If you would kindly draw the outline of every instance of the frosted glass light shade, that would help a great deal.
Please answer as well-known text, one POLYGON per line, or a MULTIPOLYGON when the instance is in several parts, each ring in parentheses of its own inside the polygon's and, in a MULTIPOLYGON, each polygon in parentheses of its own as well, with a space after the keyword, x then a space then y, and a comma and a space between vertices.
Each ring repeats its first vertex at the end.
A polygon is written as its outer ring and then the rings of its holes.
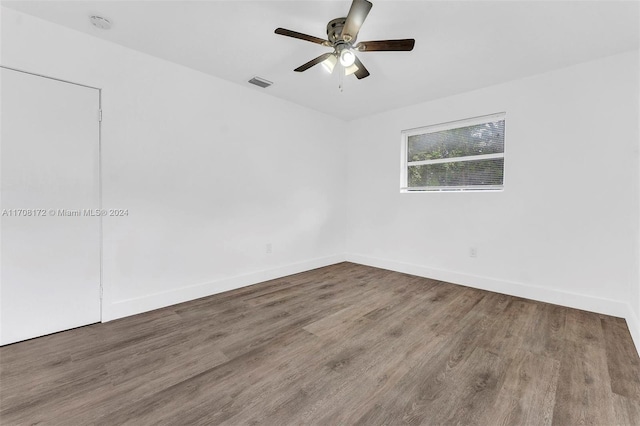
POLYGON ((335 66, 337 62, 337 59, 335 55, 331 55, 325 60, 321 63, 324 68, 330 73, 332 73, 335 66))

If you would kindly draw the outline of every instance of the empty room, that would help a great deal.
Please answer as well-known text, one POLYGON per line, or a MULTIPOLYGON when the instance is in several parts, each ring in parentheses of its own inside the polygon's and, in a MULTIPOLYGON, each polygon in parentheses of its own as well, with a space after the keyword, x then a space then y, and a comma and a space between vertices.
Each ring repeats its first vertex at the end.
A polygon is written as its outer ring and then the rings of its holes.
POLYGON ((640 1, 398 1, 385 0, 261 1, 4 1, 0 1, 0 425, 640 425, 640 1))

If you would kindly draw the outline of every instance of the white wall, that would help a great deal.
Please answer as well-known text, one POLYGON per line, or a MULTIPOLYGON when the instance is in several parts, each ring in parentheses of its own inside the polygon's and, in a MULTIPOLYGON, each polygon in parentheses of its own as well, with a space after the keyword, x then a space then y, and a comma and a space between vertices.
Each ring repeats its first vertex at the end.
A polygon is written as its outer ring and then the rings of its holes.
POLYGON ((349 260, 628 318, 634 337, 640 342, 639 212, 640 195, 638 119, 638 52, 632 52, 452 97, 372 116, 349 123, 267 96, 258 89, 246 88, 1 7, 2 17, 0 64, 103 88, 104 117, 102 150, 104 207, 129 209, 130 217, 104 219, 103 285, 104 289, 103 320, 107 320, 343 260, 345 241, 349 260), (501 111, 507 111, 506 190, 498 193, 463 193, 399 194, 400 130, 501 111), (318 124, 351 132, 346 142, 326 139, 317 133, 318 124), (470 246, 478 247, 478 258, 468 257, 470 246), (273 243, 273 254, 264 253, 267 242, 273 243))
POLYGON ((103 320, 107 320, 340 261, 344 248, 344 206, 345 156, 341 142, 323 137, 317 125, 340 130, 344 122, 269 96, 257 89, 246 88, 2 7, 2 46, 0 64, 102 88, 103 121, 102 136, 103 207, 129 209, 128 218, 104 218, 103 285, 104 289, 103 320), (273 254, 266 254, 266 243, 272 243, 273 254))
MULTIPOLYGON (((638 273, 638 279, 637 284, 634 289, 635 290, 632 294, 632 304, 635 300, 635 309, 634 309, 636 328, 636 346, 640 354, 640 212, 637 216, 638 224, 638 232, 637 236, 638 240, 638 244, 636 254, 638 273)), ((640 137, 639 137, 636 149, 636 153, 638 160, 638 166, 635 170, 636 174, 637 190, 637 194, 636 205, 639 212, 640 210, 640 137)), ((639 104, 640 102, 640 83, 636 87, 636 91, 638 94, 639 104)), ((638 133, 640 136, 640 119, 637 120, 638 129, 638 133)), ((639 53, 637 65, 640 70, 640 55, 639 53)))
MULTIPOLYGON (((451 97, 384 113, 351 122, 348 153, 348 207, 347 242, 348 258, 358 262, 609 314, 631 318, 638 313, 638 219, 639 215, 638 158, 638 52, 634 51, 451 97), (401 130, 493 113, 506 111, 506 143, 505 188, 503 192, 485 193, 399 193, 401 130), (471 246, 478 249, 478 258, 468 257, 471 246)), ((636 339, 640 338, 638 318, 632 326, 636 339)))

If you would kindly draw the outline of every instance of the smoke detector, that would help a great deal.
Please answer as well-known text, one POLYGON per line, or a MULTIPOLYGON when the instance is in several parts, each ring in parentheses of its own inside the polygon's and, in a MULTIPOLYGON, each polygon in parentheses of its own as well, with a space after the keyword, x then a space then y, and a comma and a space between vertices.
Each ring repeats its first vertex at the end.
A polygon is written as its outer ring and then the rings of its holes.
POLYGON ((91 24, 97 28, 104 30, 109 30, 112 26, 111 22, 107 19, 103 17, 95 15, 91 16, 90 15, 90 20, 91 24))

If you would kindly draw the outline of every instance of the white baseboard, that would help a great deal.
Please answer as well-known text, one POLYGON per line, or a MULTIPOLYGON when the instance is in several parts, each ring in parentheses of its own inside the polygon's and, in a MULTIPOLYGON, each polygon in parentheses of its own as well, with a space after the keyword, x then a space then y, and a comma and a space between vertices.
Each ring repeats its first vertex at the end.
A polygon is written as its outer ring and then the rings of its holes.
POLYGON ((619 301, 563 291, 547 287, 529 285, 510 281, 433 268, 391 260, 353 254, 346 254, 346 261, 442 281, 534 300, 622 318, 626 320, 637 350, 640 354, 640 322, 628 303, 619 301))
POLYGON ((335 255, 282 266, 271 269, 258 271, 231 277, 211 282, 182 287, 168 291, 153 294, 142 297, 118 301, 103 307, 102 321, 105 322, 153 310, 227 291, 278 278, 342 262, 345 260, 343 255, 335 255))
POLYGON ((640 354, 640 320, 629 305, 627 316, 625 318, 630 332, 636 347, 637 352, 640 354))
POLYGON ((183 287, 169 291, 116 302, 103 308, 103 322, 141 313, 262 282, 338 263, 345 261, 443 281, 510 295, 618 317, 625 318, 637 350, 640 354, 640 321, 628 303, 557 290, 548 287, 536 286, 492 278, 433 268, 391 260, 353 254, 324 257, 231 277, 212 282, 183 287))

